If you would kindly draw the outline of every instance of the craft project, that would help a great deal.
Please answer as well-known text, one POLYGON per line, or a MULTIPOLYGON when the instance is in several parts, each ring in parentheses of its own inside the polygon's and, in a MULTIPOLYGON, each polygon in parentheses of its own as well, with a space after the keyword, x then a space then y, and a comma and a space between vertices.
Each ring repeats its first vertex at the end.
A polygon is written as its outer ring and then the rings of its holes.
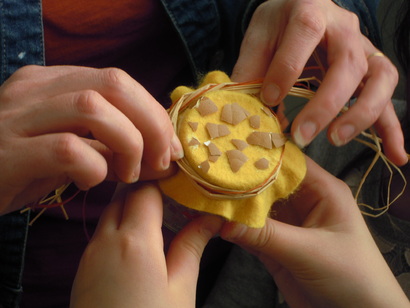
MULTIPOLYGON (((180 168, 177 175, 159 182, 168 204, 173 201, 192 210, 219 215, 229 220, 236 221, 257 228, 263 227, 272 205, 276 200, 285 198, 295 191, 306 173, 305 159, 301 151, 282 134, 276 115, 258 99, 260 86, 253 84, 234 84, 223 72, 212 72, 205 77, 203 82, 197 90, 179 86, 170 96, 174 102, 169 111, 172 122, 184 148, 185 157, 177 162, 180 168)), ((189 219, 193 212, 188 210, 184 213, 189 219)))

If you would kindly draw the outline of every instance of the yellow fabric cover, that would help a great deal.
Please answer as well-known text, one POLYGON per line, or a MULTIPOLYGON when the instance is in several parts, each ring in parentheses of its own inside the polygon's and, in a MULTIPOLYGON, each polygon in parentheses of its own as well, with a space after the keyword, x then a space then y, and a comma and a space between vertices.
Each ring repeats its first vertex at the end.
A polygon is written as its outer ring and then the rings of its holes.
MULTIPOLYGON (((232 91, 220 90, 203 95, 203 97, 209 98, 218 107, 219 112, 202 117, 195 108, 185 110, 180 116, 183 120, 179 128, 178 135, 185 151, 185 156, 192 166, 198 166, 204 161, 208 159, 209 151, 208 146, 204 143, 208 141, 214 144, 223 154, 227 151, 237 149, 231 140, 236 139, 245 141, 246 137, 255 130, 249 124, 249 120, 244 120, 236 125, 231 125, 220 120, 220 116, 223 106, 229 102, 233 102, 242 107, 252 115, 257 115, 260 119, 260 127, 255 131, 264 132, 268 132, 281 133, 279 124, 273 114, 268 115, 263 110, 263 104, 256 98, 245 94, 232 91), (206 123, 212 123, 220 125, 225 125, 230 131, 229 135, 222 137, 211 139, 206 129, 206 123), (199 140, 201 144, 197 146, 188 146, 192 138, 199 140), (198 128, 194 132, 188 123, 193 122, 198 123, 198 128)), ((211 167, 208 172, 203 172, 199 167, 197 170, 201 177, 210 183, 220 186, 238 190, 249 190, 264 182, 272 173, 280 160, 283 149, 279 148, 267 149, 260 146, 249 146, 241 151, 248 157, 248 161, 235 173, 231 171, 228 160, 227 155, 221 155, 216 162, 210 162, 211 167), (270 168, 263 170, 256 169, 254 165, 255 161, 264 157, 270 161, 270 168)))
MULTIPOLYGON (((195 210, 222 216, 228 220, 242 223, 252 227, 259 228, 263 227, 272 205, 276 200, 286 198, 295 191, 305 175, 306 171, 305 159, 303 154, 292 142, 287 141, 283 148, 268 150, 258 146, 251 146, 242 151, 250 158, 251 162, 247 162, 238 172, 233 173, 228 164, 226 156, 221 156, 215 163, 211 162, 211 168, 208 173, 198 172, 205 179, 211 183, 223 186, 219 179, 223 176, 231 189, 251 189, 268 178, 283 151, 282 164, 278 177, 272 185, 255 197, 236 199, 216 199, 206 196, 193 184, 192 180, 180 169, 175 176, 159 181, 160 187, 165 194, 180 204, 195 210), (255 160, 262 156, 271 160, 271 169, 265 170, 259 170, 251 169, 255 160)), ((187 156, 187 160, 195 167, 207 157, 207 148, 203 144, 208 137, 203 130, 193 133, 186 123, 182 123, 178 134, 187 156), (189 147, 188 143, 193 135, 202 143, 196 147, 189 147)), ((261 107, 255 108, 260 102, 253 96, 241 93, 220 90, 206 96, 211 98, 220 108, 219 104, 225 97, 228 103, 233 101, 245 107, 248 99, 248 108, 254 115, 261 107)), ((249 132, 249 124, 246 122, 236 125, 238 130, 232 129, 233 135, 229 137, 218 138, 210 140, 224 151, 235 148, 228 140, 226 145, 222 144, 223 139, 239 138, 237 134, 245 134, 244 140, 249 132)), ((200 87, 209 83, 224 83, 230 81, 226 74, 219 72, 212 72, 207 75, 200 87)), ((194 121, 208 121, 221 124, 214 114, 203 118, 196 116, 197 110, 188 109, 188 114, 183 116, 181 120, 194 121)), ((279 125, 274 121, 261 121, 261 131, 279 132, 279 125), (270 127, 266 128, 267 123, 270 127)), ((193 90, 185 87, 178 87, 171 96, 174 102, 184 94, 193 90)), ((202 128, 205 123, 201 123, 202 128)))

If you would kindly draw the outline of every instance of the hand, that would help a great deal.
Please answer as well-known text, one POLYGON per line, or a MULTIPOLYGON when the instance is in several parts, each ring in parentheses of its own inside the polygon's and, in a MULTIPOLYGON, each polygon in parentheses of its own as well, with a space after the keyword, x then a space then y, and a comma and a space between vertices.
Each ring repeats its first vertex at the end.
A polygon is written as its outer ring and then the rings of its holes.
MULTIPOLYGON (((65 183, 74 182, 81 189, 86 190, 108 178, 125 182, 133 182, 142 177, 141 169, 161 171, 168 169, 171 159, 181 158, 182 148, 174 132, 166 111, 144 88, 123 71, 114 68, 100 69, 66 66, 46 67, 28 66, 19 70, 8 79, 0 88, 0 214, 15 210, 28 203, 36 200, 65 183), (141 165, 142 157, 145 164, 141 165)), ((157 173, 149 175, 152 177, 161 176, 157 173)))
POLYGON ((164 256, 163 240, 161 231, 162 221, 162 201, 160 191, 153 185, 146 185, 130 191, 124 196, 117 198, 107 207, 100 220, 98 227, 83 256, 74 283, 71 296, 71 307, 191 307, 195 306, 196 285, 198 277, 200 259, 204 248, 209 240, 216 234, 221 226, 221 220, 215 221, 204 216, 181 231, 172 242, 166 260, 164 256))
POLYGON ((408 161, 404 147, 403 135, 391 101, 392 95, 398 80, 398 74, 396 69, 387 57, 369 56, 378 51, 365 36, 361 34, 357 16, 338 6, 329 0, 273 0, 264 2, 255 12, 243 41, 239 58, 232 75, 232 80, 239 82, 264 78, 261 97, 269 105, 277 105, 284 98, 301 74, 307 62, 315 50, 324 57, 326 73, 316 94, 295 118, 291 128, 292 137, 298 145, 303 147, 310 143, 321 130, 328 127, 328 139, 338 146, 344 145, 373 124, 383 141, 385 152, 392 162, 402 166, 408 161), (357 102, 343 116, 335 117, 352 96, 357 96, 357 102))
POLYGON ((308 159, 308 173, 299 191, 286 202, 273 208, 278 211, 277 220, 268 219, 264 229, 253 229, 234 223, 226 223, 220 231, 221 237, 239 245, 258 256, 270 272, 289 305, 293 307, 410 307, 409 302, 384 260, 372 238, 348 187, 341 181, 332 176, 308 159))

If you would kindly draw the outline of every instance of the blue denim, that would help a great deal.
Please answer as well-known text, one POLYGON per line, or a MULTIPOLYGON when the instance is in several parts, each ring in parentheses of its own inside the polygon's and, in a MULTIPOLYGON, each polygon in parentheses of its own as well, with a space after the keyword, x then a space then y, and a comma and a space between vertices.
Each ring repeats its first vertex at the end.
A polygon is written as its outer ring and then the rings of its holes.
MULTIPOLYGON (((242 37, 254 10, 263 0, 161 0, 184 44, 191 67, 193 76, 197 77, 210 70, 220 69, 230 73, 237 58, 242 37)), ((45 65, 41 0, 0 0, 0 85, 21 67, 30 64, 45 65)), ((24 255, 28 226, 29 215, 16 212, 0 217, 0 308, 18 307, 22 292, 21 279, 24 263, 24 255)), ((379 40, 374 13, 377 1, 337 0, 338 4, 360 15, 362 28, 377 44, 379 40)))
POLYGON ((2 83, 15 71, 19 68, 28 64, 35 64, 40 65, 44 64, 44 55, 42 25, 41 1, 37 0, 0 0, 0 56, 1 60, 0 69, 0 83, 2 83))
POLYGON ((380 49, 382 48, 380 33, 376 12, 379 4, 381 0, 332 0, 337 4, 342 7, 357 14, 360 21, 360 25, 362 33, 366 35, 370 39, 374 45, 380 49))

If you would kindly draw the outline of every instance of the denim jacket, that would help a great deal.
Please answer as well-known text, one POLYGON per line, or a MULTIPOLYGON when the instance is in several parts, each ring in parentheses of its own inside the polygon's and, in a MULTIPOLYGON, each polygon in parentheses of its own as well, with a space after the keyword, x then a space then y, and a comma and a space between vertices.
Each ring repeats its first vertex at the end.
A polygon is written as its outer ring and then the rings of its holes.
MULTIPOLYGON (((161 0, 177 31, 185 47, 192 71, 193 76, 215 69, 221 69, 230 72, 237 57, 243 33, 255 8, 260 4, 263 0, 207 0, 202 1, 180 0, 161 0)), ((0 85, 19 68, 28 64, 45 65, 41 0, 0 0, 0 85)), ((24 256, 29 214, 22 214, 16 212, 0 217, 0 308, 18 307, 22 291, 21 280, 24 262, 24 256)), ((337 4, 356 13, 361 19, 361 30, 368 35, 374 43, 379 44, 377 25, 375 18, 375 9, 378 1, 360 0, 334 0, 337 4)))

